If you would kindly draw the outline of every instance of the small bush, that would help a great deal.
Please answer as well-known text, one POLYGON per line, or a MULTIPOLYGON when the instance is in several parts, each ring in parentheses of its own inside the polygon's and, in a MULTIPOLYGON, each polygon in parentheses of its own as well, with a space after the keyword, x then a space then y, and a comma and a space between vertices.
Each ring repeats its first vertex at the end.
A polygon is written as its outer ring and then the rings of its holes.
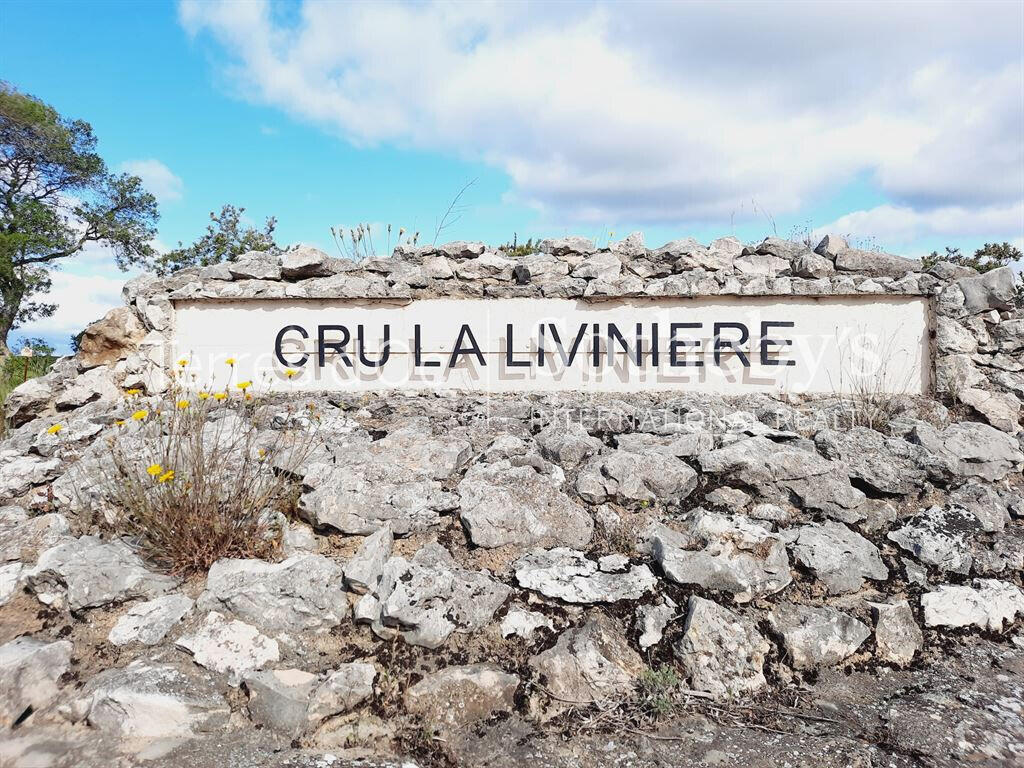
POLYGON ((290 412, 286 428, 273 429, 252 394, 218 392, 190 394, 177 390, 153 405, 137 400, 131 417, 119 423, 107 439, 110 461, 102 477, 101 493, 115 511, 114 528, 133 538, 142 556, 178 575, 207 570, 217 559, 228 557, 271 557, 279 539, 276 520, 294 504, 298 491, 295 470, 308 454, 315 436, 315 415, 290 412))

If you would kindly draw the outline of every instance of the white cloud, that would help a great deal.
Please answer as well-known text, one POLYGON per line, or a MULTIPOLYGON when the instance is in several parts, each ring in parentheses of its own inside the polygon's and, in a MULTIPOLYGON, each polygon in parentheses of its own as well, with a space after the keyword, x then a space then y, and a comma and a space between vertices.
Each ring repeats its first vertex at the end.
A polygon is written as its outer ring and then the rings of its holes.
POLYGON ((150 158, 123 162, 120 167, 122 171, 140 177, 146 190, 152 193, 162 203, 180 200, 184 192, 184 184, 181 178, 174 174, 167 166, 157 159, 150 158))
POLYGON ((670 222, 725 219, 752 199, 777 215, 792 213, 860 176, 869 178, 898 205, 921 211, 957 205, 969 210, 1018 203, 1024 195, 1024 117, 1021 32, 1024 7, 1016 3, 833 3, 527 4, 478 3, 376 4, 307 2, 287 14, 265 2, 215 3, 182 0, 179 16, 190 33, 210 33, 231 57, 229 71, 243 96, 326 127, 355 143, 391 142, 485 161, 509 173, 518 199, 564 218, 586 221, 623 220, 670 222))
POLYGON ((1024 200, 1001 206, 989 206, 971 209, 960 206, 948 206, 921 211, 905 206, 884 205, 849 213, 826 225, 816 229, 813 234, 819 237, 830 232, 861 238, 872 238, 890 248, 908 245, 920 240, 936 236, 953 237, 975 237, 1012 240, 1018 239, 1024 230, 1024 200))
POLYGON ((92 322, 100 318, 109 310, 124 303, 120 293, 126 278, 119 273, 114 276, 98 275, 84 275, 57 271, 51 274, 52 288, 43 300, 58 304, 58 309, 51 317, 38 319, 15 331, 15 335, 33 336, 46 335, 69 335, 76 334, 92 322))

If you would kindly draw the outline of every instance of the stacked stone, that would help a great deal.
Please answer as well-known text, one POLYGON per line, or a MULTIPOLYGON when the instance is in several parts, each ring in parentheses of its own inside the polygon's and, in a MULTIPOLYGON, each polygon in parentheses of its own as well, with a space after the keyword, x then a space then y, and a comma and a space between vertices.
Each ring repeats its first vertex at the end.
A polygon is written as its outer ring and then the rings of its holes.
MULTIPOLYGON (((933 675, 953 693, 920 701, 916 678, 886 690, 880 732, 908 754, 1011 764, 1020 757, 1023 685, 1008 670, 1024 668, 1019 626, 1024 610, 1024 455, 1021 428, 1023 321, 1012 305, 1012 275, 1005 268, 982 275, 944 263, 923 274, 915 261, 851 248, 831 235, 814 249, 772 238, 748 247, 729 237, 706 246, 684 239, 651 251, 635 234, 602 250, 580 237, 542 241, 536 253, 512 258, 474 242, 396 251, 391 257, 349 263, 305 247, 128 283, 123 306, 86 330, 79 353, 16 390, 5 405, 13 426, 0 446, 0 625, 24 626, 0 644, 0 727, 12 728, 0 759, 26 762, 59 750, 105 757, 209 744, 208 764, 223 763, 221 745, 232 734, 289 755, 294 738, 315 746, 394 736, 410 723, 428 723, 451 745, 499 712, 540 730, 551 720, 608 711, 648 689, 654 658, 675 670, 673 693, 727 702, 809 698, 832 672, 885 688, 892 675, 933 675), (889 421, 877 429, 808 423, 843 406, 841 400, 663 394, 609 396, 580 393, 485 398, 397 394, 317 398, 330 450, 312 452, 300 468, 299 520, 286 527, 281 561, 222 559, 199 584, 184 584, 144 563, 128 542, 91 529, 105 429, 128 414, 122 390, 141 389, 141 404, 168 387, 165 358, 176 300, 273 298, 391 298, 441 296, 558 296, 843 295, 864 293, 923 295, 935 298, 938 384, 959 406, 951 410, 929 399, 897 398, 889 421), (934 731, 937 716, 956 742, 915 740, 913 725, 934 731), (399 684, 400 712, 374 709, 399 684), (977 701, 990 680, 1000 693, 977 701)), ((267 429, 283 427, 288 404, 271 399, 262 406, 278 414, 267 429)), ((863 748, 865 761, 878 758, 878 745, 863 748)), ((832 710, 820 723, 847 717, 832 710)))

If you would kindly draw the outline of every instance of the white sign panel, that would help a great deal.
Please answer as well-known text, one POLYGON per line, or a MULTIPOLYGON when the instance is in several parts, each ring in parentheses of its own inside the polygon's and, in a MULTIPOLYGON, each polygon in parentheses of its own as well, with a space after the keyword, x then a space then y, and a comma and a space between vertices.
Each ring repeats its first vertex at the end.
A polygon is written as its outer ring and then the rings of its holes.
POLYGON ((185 360, 190 387, 218 390, 251 380, 254 391, 360 391, 402 389, 447 389, 488 392, 583 390, 612 392, 677 390, 738 394, 759 391, 821 393, 880 391, 913 394, 927 392, 930 382, 928 301, 920 297, 752 297, 726 296, 670 299, 623 299, 593 302, 562 299, 425 299, 403 302, 360 300, 268 300, 176 302, 175 357, 185 360))

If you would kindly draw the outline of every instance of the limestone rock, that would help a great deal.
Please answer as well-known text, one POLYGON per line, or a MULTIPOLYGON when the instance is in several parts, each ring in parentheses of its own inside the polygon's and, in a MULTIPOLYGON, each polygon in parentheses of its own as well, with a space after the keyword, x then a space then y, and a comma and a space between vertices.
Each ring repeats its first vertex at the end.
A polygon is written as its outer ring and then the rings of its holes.
POLYGON ((45 376, 31 378, 15 387, 7 397, 3 404, 5 418, 9 419, 11 424, 16 427, 28 422, 40 415, 54 398, 55 394, 55 387, 50 378, 45 376))
POLYGON ((511 712, 514 708, 514 695, 520 684, 519 678, 489 664, 476 664, 465 666, 448 667, 427 675, 423 679, 406 690, 404 697, 405 708, 410 712, 421 715, 426 722, 448 728, 465 726, 490 717, 497 712, 511 712))
POLYGON ((645 650, 661 642, 665 628, 675 615, 678 608, 677 604, 666 595, 662 595, 657 603, 639 606, 636 611, 637 623, 641 631, 638 641, 641 650, 645 650))
POLYGON ((438 523, 440 512, 454 510, 458 504, 457 496, 444 490, 441 482, 463 466, 473 451, 467 440, 433 437, 425 420, 411 422, 368 446, 346 446, 335 462, 314 463, 302 477, 305 491, 300 501, 300 513, 315 526, 333 528, 347 534, 369 535, 390 521, 395 536, 404 536, 413 531, 422 531, 438 523))
POLYGON ((390 559, 375 596, 379 602, 379 615, 382 625, 398 627, 407 643, 430 648, 438 648, 456 631, 468 633, 477 631, 489 622, 495 611, 504 603, 511 591, 509 587, 491 578, 488 572, 472 571, 458 567, 448 551, 438 544, 429 544, 420 549, 410 562, 397 557, 390 559))
POLYGON ((15 594, 22 587, 22 581, 25 568, 19 561, 5 565, 0 565, 0 606, 5 605, 15 594))
POLYGON ((16 723, 29 711, 42 710, 53 702, 59 694, 59 679, 68 670, 73 646, 69 641, 48 642, 29 636, 24 636, 0 646, 0 728, 9 728, 16 723))
POLYGON ((325 253, 314 247, 303 245, 285 251, 281 258, 281 275, 284 279, 291 280, 327 276, 334 273, 331 264, 331 258, 325 253))
POLYGON ((566 470, 572 470, 579 466, 584 460, 597 453, 604 447, 602 441, 589 435, 583 427, 574 423, 569 424, 553 423, 539 432, 535 438, 543 456, 547 459, 558 464, 566 470))
POLYGON ((605 251, 601 251, 585 258, 580 265, 571 271, 571 277, 591 280, 613 280, 620 275, 622 268, 622 263, 616 254, 605 251))
POLYGON ((923 634, 916 621, 909 604, 905 599, 892 603, 870 603, 875 625, 875 633, 876 655, 883 660, 900 665, 905 665, 910 663, 923 646, 923 634))
POLYGON ((120 617, 108 635, 108 642, 120 646, 136 642, 145 645, 154 645, 160 642, 172 628, 191 612, 194 606, 194 601, 181 593, 162 596, 134 606, 126 613, 120 617))
POLYGON ((697 484, 697 474, 689 465, 669 454, 657 451, 638 453, 621 450, 593 457, 581 470, 575 486, 581 498, 596 504, 615 499, 621 503, 640 502, 648 503, 659 501, 670 504, 678 504, 693 492, 697 484))
POLYGON ((920 261, 880 252, 847 248, 839 250, 835 258, 835 266, 838 271, 852 273, 874 277, 886 276, 899 277, 911 272, 921 272, 922 265, 920 261))
POLYGON ((105 541, 93 536, 85 536, 58 545, 43 552, 34 568, 26 574, 26 584, 43 603, 53 605, 67 605, 73 612, 138 598, 151 598, 173 589, 178 583, 177 579, 148 570, 142 560, 122 540, 105 541))
POLYGON ((70 530, 68 522, 64 515, 57 513, 49 513, 32 517, 28 516, 24 509, 14 506, 0 508, 0 562, 16 561, 33 562, 39 553, 56 545, 63 539, 69 536, 70 530))
POLYGON ((1021 401, 1011 394, 989 391, 973 388, 968 388, 959 393, 958 397, 961 402, 977 411, 987 422, 997 429, 1011 434, 1015 434, 1020 431, 1021 401))
POLYGON ((227 268, 234 280, 267 280, 276 281, 281 279, 282 273, 280 259, 269 252, 251 251, 239 256, 233 260, 226 262, 227 268))
POLYGON ((248 695, 248 711, 253 722, 295 737, 299 736, 308 728, 307 711, 309 700, 317 680, 316 675, 297 669, 279 669, 251 672, 244 677, 243 683, 248 695))
POLYGON ((0 500, 8 500, 15 499, 27 493, 34 487, 54 478, 59 472, 62 465, 60 459, 56 458, 48 459, 35 456, 16 456, 0 465, 0 500))
POLYGON ((793 275, 804 278, 818 278, 827 277, 835 273, 835 267, 833 262, 829 259, 814 253, 808 252, 798 257, 793 264, 793 275))
POLYGON ((815 452, 785 443, 778 443, 759 435, 698 455, 698 462, 705 473, 721 475, 733 482, 756 489, 771 500, 788 501, 790 494, 798 496, 806 507, 821 510, 830 516, 849 522, 850 512, 862 504, 865 499, 864 494, 850 485, 841 464, 827 460, 815 452))
POLYGON ((139 318, 130 307, 118 307, 107 312, 103 318, 87 326, 79 340, 77 357, 82 368, 92 368, 104 365, 109 365, 128 356, 129 353, 135 350, 146 334, 146 330, 139 318))
POLYGON ((520 586, 569 603, 615 602, 621 600, 635 600, 655 587, 657 580, 646 565, 635 566, 625 573, 609 573, 601 572, 597 563, 586 558, 582 552, 564 548, 549 550, 536 550, 525 555, 514 563, 516 579, 520 586))
POLYGON ((956 284, 963 293, 965 311, 970 314, 975 314, 992 309, 1012 309, 1016 289, 1014 272, 1010 266, 1004 266, 974 277, 969 277, 959 280, 956 284))
POLYGON ((1024 593, 1013 584, 993 579, 975 579, 973 586, 943 585, 921 597, 925 626, 965 627, 972 626, 995 632, 1002 631, 1005 623, 1012 622, 1018 614, 1024 613, 1024 593))
POLYGON ((908 438, 924 447, 932 456, 939 470, 946 470, 955 476, 976 477, 991 481, 999 481, 1024 462, 1024 455, 1019 444, 1013 437, 988 425, 972 422, 950 424, 940 432, 930 425, 918 423, 911 432, 908 438))
POLYGON ((179 647, 191 653, 196 663, 215 672, 226 674, 230 685, 237 686, 248 673, 261 668, 280 659, 280 653, 277 641, 262 634, 253 626, 237 620, 230 619, 214 611, 208 614, 204 623, 196 632, 182 637, 176 642, 179 647))
POLYGON ((674 654, 681 664, 694 689, 710 693, 717 698, 737 697, 756 691, 767 684, 763 671, 764 660, 770 648, 769 644, 750 621, 713 602, 694 595, 690 597, 683 637, 674 647, 674 654))
POLYGON ((424 251, 424 255, 439 255, 451 259, 468 259, 481 256, 486 250, 486 244, 479 242, 455 241, 436 246, 429 246, 424 251))
POLYGON ((115 736, 124 746, 138 749, 152 742, 193 738, 206 734, 219 732, 226 727, 230 716, 230 708, 211 675, 191 671, 187 673, 175 665, 138 660, 125 667, 105 670, 90 680, 76 697, 71 707, 76 719, 83 719, 98 731, 115 736))
POLYGON ((826 606, 817 607, 783 603, 776 606, 769 615, 769 621, 773 629, 782 639, 790 664, 797 669, 810 669, 837 664, 855 652, 871 634, 870 629, 858 620, 833 608, 826 606))
POLYGON ((697 509, 685 523, 686 532, 681 534, 661 526, 656 529, 651 541, 652 556, 669 579, 683 585, 695 585, 732 594, 736 602, 746 602, 757 596, 775 593, 786 587, 791 581, 788 558, 785 546, 780 537, 741 515, 725 516, 697 509))
POLYGON ((386 560, 390 558, 394 541, 391 526, 387 523, 379 530, 365 539, 355 554, 344 564, 344 577, 349 590, 358 594, 363 594, 375 588, 380 579, 386 560))
POLYGON ((373 685, 377 672, 373 664, 365 662, 350 662, 342 664, 332 672, 328 673, 325 679, 316 686, 310 697, 307 708, 307 720, 312 728, 327 718, 352 710, 373 695, 373 685))
POLYGON ((572 706, 584 706, 590 703, 614 701, 631 693, 636 682, 644 668, 641 658, 628 644, 616 623, 602 614, 595 614, 582 626, 567 630, 560 635, 555 646, 531 658, 528 663, 540 682, 553 696, 547 702, 546 717, 554 716, 572 706))
POLYGON ((270 563, 260 560, 219 560, 210 568, 205 589, 198 601, 198 609, 222 611, 233 614, 271 633, 326 632, 349 616, 350 608, 343 587, 343 572, 341 566, 329 558, 314 554, 301 554, 278 563, 270 563))
POLYGON ((923 452, 921 447, 899 438, 888 437, 875 430, 863 426, 843 431, 828 429, 819 430, 814 437, 816 447, 827 458, 842 465, 848 477, 862 481, 881 493, 897 495, 912 494, 925 483, 926 473, 920 468, 923 452))
POLYGON ((55 399, 55 405, 58 411, 75 409, 92 402, 103 402, 107 403, 116 402, 122 397, 121 392, 107 367, 95 367, 80 374, 71 381, 55 399))
POLYGON ((796 560, 812 571, 826 586, 831 595, 858 591, 866 579, 883 580, 888 578, 888 570, 884 564, 877 549, 871 542, 842 524, 830 521, 822 524, 805 525, 787 532, 785 536, 796 560))
POLYGON ((530 466, 513 466, 509 459, 493 463, 479 463, 472 466, 458 486, 460 498, 460 519, 474 545, 491 548, 511 544, 526 546, 545 546, 562 545, 584 547, 592 539, 593 521, 586 509, 572 501, 561 489, 562 474, 545 474, 530 466))
POLYGON ((974 516, 956 507, 946 508, 934 506, 906 521, 904 525, 888 534, 887 538, 925 564, 943 571, 966 574, 970 569, 972 558, 968 545, 971 538, 981 531, 981 525, 974 516))
POLYGON ((538 247, 541 252, 558 256, 587 255, 595 251, 594 243, 590 239, 578 236, 567 237, 541 240, 538 247))
POLYGON ((553 629, 553 625, 550 619, 540 612, 530 611, 519 608, 512 608, 501 621, 500 630, 503 638, 514 636, 529 640, 536 630, 542 628, 553 629))

